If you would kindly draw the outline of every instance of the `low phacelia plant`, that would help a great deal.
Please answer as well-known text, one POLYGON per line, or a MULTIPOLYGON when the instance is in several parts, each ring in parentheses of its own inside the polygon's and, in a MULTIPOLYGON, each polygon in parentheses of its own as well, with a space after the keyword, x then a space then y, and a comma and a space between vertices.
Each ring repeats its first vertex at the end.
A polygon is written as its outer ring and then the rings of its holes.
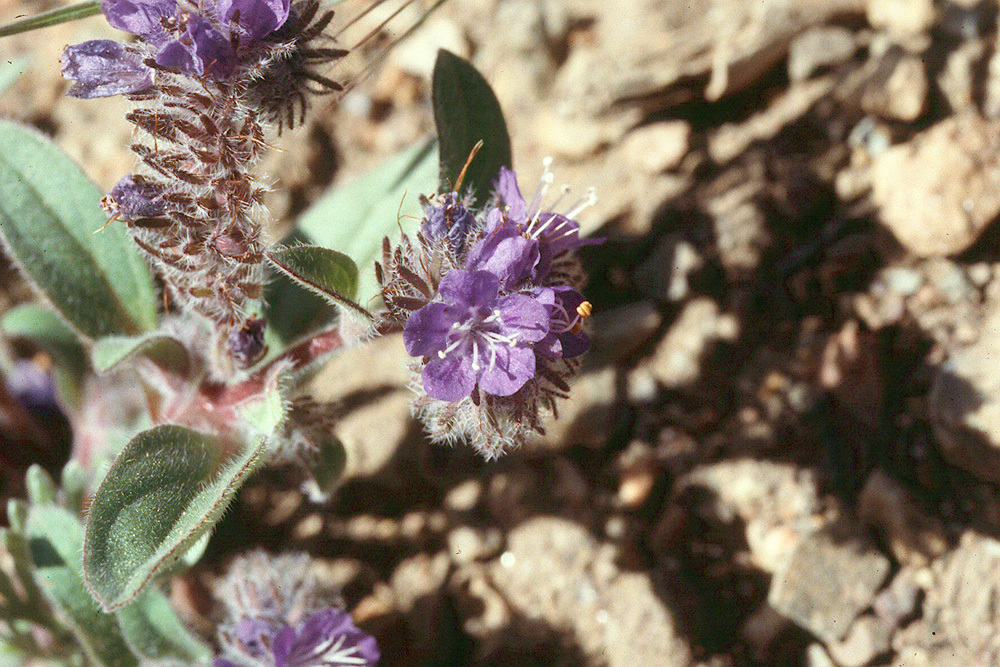
MULTIPOLYGON (((489 460, 543 432, 590 342, 584 328, 590 309, 577 250, 594 242, 581 237, 576 215, 594 200, 592 191, 567 208, 545 203, 552 177, 547 163, 538 191, 527 201, 517 184, 504 117, 488 84, 467 61, 440 51, 431 92, 437 131, 437 150, 408 151, 393 163, 394 178, 370 177, 372 205, 408 190, 422 192, 420 225, 395 242, 383 236, 399 224, 395 215, 351 228, 375 258, 374 300, 357 294, 364 281, 352 259, 322 243, 344 224, 336 215, 300 228, 286 244, 268 239, 264 179, 256 170, 273 134, 303 123, 312 98, 345 90, 329 70, 349 53, 328 33, 335 16, 314 0, 101 0, 100 11, 111 26, 130 35, 125 41, 93 40, 66 47, 61 62, 70 95, 88 100, 122 94, 134 104, 125 119, 135 127, 135 167, 102 196, 50 141, 16 123, 0 120, 0 238, 7 253, 52 308, 25 304, 2 315, 4 340, 32 341, 47 353, 52 369, 0 352, 0 365, 12 390, 1 393, 29 437, 40 409, 61 409, 72 424, 74 455, 57 482, 37 465, 27 472, 28 502, 12 501, 0 542, 15 567, 0 571, 0 649, 24 656, 98 665, 182 664, 221 667, 304 667, 318 665, 375 665, 380 655, 374 638, 359 629, 337 599, 311 584, 307 557, 251 555, 235 559, 218 591, 227 615, 211 645, 185 628, 160 589, 162 581, 196 562, 213 527, 246 479, 263 465, 297 463, 308 473, 309 498, 322 501, 335 489, 347 455, 333 433, 335 414, 303 389, 312 371, 333 354, 376 336, 401 334, 413 374, 414 412, 435 442, 467 442, 489 460)), ((60 12, 16 29, 20 30, 79 16, 60 12)), ((353 215, 362 188, 352 190, 347 215, 353 215)))

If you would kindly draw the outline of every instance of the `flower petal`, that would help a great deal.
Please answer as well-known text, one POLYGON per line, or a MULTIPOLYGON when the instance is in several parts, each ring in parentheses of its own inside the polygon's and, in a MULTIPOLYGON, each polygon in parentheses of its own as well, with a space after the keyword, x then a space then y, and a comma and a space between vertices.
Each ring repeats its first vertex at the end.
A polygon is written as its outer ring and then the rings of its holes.
POLYGON ((161 18, 176 16, 177 6, 175 0, 102 0, 101 10, 112 27, 137 35, 154 45, 161 46, 170 39, 161 22, 161 18))
POLYGON ((157 188, 140 177, 129 174, 118 181, 108 194, 107 199, 113 202, 121 219, 127 221, 132 221, 144 218, 154 218, 163 214, 165 210, 165 205, 160 192, 157 188))
POLYGON ((216 9, 220 22, 226 25, 237 25, 242 33, 252 41, 256 41, 261 39, 283 25, 289 16, 290 0, 217 0, 216 9))
POLYGON ((460 400, 470 395, 476 384, 476 376, 471 367, 471 358, 463 352, 449 355, 442 359, 436 356, 428 362, 422 373, 422 380, 424 388, 428 395, 437 399, 450 402, 460 400))
POLYGON ((139 54, 118 42, 110 40, 92 40, 76 45, 67 46, 60 58, 62 77, 76 81, 66 94, 74 97, 86 99, 138 92, 150 88, 153 83, 153 71, 143 63, 139 54))
POLYGON ((549 309, 541 302, 532 297, 521 294, 516 294, 503 297, 498 301, 496 309, 500 312, 501 325, 501 333, 509 337, 516 337, 517 341, 523 343, 533 343, 541 340, 548 334, 550 326, 550 318, 549 309))
POLYGON ((524 223, 527 219, 527 212, 526 203, 520 191, 518 186, 515 172, 503 166, 500 169, 499 177, 495 183, 495 189, 508 208, 508 217, 518 223, 524 223))
POLYGON ((410 356, 419 357, 430 356, 445 348, 448 343, 447 337, 455 321, 447 305, 440 303, 432 303, 421 308, 410 315, 405 326, 403 336, 405 349, 410 356))
POLYGON ((463 307, 481 307, 492 308, 496 301, 500 286, 500 278, 491 272, 479 270, 475 271, 453 270, 446 274, 441 280, 439 286, 439 291, 443 299, 448 303, 463 307))
POLYGON ((520 389, 535 375, 536 365, 535 354, 531 348, 523 346, 496 345, 491 351, 496 353, 495 363, 487 364, 479 373, 479 383, 485 393, 499 396, 508 396, 514 394, 520 389))

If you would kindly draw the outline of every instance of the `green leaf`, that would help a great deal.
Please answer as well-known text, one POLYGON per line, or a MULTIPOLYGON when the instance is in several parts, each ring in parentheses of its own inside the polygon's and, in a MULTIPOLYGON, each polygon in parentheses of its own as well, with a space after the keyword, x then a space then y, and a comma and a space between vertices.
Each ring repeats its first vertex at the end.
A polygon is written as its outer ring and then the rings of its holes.
POLYGON ((83 503, 87 490, 89 478, 86 469, 77 459, 70 459, 62 469, 60 479, 60 485, 63 496, 63 505, 72 512, 81 513, 83 508, 83 503))
POLYGON ((327 500, 339 483, 347 462, 347 454, 343 444, 333 433, 324 433, 322 437, 317 444, 316 458, 311 468, 315 489, 316 500, 327 500))
POLYGON ((38 132, 10 121, 0 121, 0 238, 22 271, 51 302, 65 319, 84 335, 94 338, 110 335, 134 335, 153 328, 156 323, 156 298, 150 274, 123 225, 112 225, 100 233, 95 234, 108 220, 99 207, 100 193, 71 160, 38 132))
POLYGON ((186 376, 191 367, 191 361, 185 346, 177 339, 163 333, 137 337, 128 337, 114 336, 103 338, 96 342, 91 351, 91 361, 96 372, 102 375, 118 369, 124 364, 132 363, 137 357, 145 357, 163 369, 171 371, 181 376, 186 376))
POLYGON ((184 626, 164 595, 156 588, 149 588, 142 593, 136 601, 120 609, 116 613, 121 630, 127 643, 141 659, 155 661, 173 660, 183 664, 191 665, 207 663, 211 658, 211 653, 208 647, 184 626))
POLYGON ((27 58, 18 58, 8 61, 5 66, 0 67, 0 94, 15 83, 24 73, 29 68, 29 62, 27 58))
POLYGON ((100 13, 100 0, 89 0, 89 1, 66 7, 55 9, 15 21, 0 27, 0 37, 12 35, 88 17, 100 13))
POLYGON ((438 179, 437 151, 433 140, 428 140, 403 151, 378 168, 344 186, 328 192, 300 216, 296 225, 319 245, 341 251, 353 258, 359 270, 357 299, 363 307, 379 293, 373 271, 373 262, 380 256, 383 236, 398 238, 401 226, 413 226, 412 218, 419 219, 422 213, 418 195, 436 192, 438 179))
POLYGON ((0 328, 7 337, 25 338, 36 344, 50 356, 54 364, 53 376, 58 395, 65 407, 75 407, 78 403, 82 382, 89 368, 86 353, 75 332, 50 308, 37 304, 21 304, 6 312, 0 319, 0 328))
POLYGON ((287 406, 278 383, 273 383, 251 398, 235 405, 235 409, 238 413, 257 434, 264 436, 271 436, 285 420, 287 413, 287 406))
POLYGON ((57 488, 53 479, 39 464, 32 464, 28 469, 25 476, 25 484, 29 500, 32 505, 50 504, 54 505, 57 501, 57 488))
POLYGON ((68 626, 82 646, 92 662, 108 667, 131 667, 139 663, 123 640, 114 617, 103 613, 85 587, 81 572, 80 551, 84 538, 82 523, 71 513, 55 505, 40 505, 31 507, 28 518, 27 535, 36 577, 49 599, 65 618, 68 626))
MULTIPOLYGON (((336 313, 334 307, 326 300, 279 272, 265 287, 265 295, 267 328, 265 332, 266 340, 273 355, 277 355, 286 347, 304 335, 319 328, 333 319, 336 313)), ((281 245, 287 246, 300 245, 315 245, 304 232, 297 230, 281 241, 281 245)))
POLYGON ((358 278, 357 267, 349 257, 337 251, 317 246, 297 246, 265 252, 268 260, 284 275, 334 304, 357 311, 359 307, 352 300, 356 293, 358 278))
POLYGON ((214 526, 242 483, 261 464, 265 441, 241 446, 222 443, 216 438, 180 426, 164 425, 140 433, 120 453, 95 495, 89 512, 84 547, 84 568, 89 589, 108 611, 114 610, 130 602, 156 575, 183 555, 184 551, 214 526))
POLYGON ((432 84, 433 107, 440 146, 441 187, 450 190, 457 189, 459 176, 478 142, 483 141, 482 146, 467 168, 462 184, 462 191, 469 187, 481 205, 493 190, 492 182, 497 179, 501 166, 512 167, 512 159, 509 135, 501 108, 490 86, 478 71, 467 61, 445 50, 439 50, 434 70, 432 84))

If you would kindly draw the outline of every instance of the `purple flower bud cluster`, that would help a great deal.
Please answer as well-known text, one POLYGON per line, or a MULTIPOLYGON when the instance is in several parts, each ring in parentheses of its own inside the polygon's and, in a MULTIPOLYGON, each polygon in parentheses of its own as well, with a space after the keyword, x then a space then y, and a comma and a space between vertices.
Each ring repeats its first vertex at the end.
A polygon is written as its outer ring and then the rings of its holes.
POLYGON ((330 595, 319 589, 308 570, 309 558, 305 554, 273 556, 257 551, 235 560, 221 587, 221 596, 231 620, 219 633, 220 655, 213 660, 213 667, 335 667, 344 665, 374 667, 381 655, 375 639, 355 626, 350 615, 338 606, 328 604, 330 595))
POLYGON ((415 242, 405 238, 394 252, 385 244, 382 263, 376 267, 388 313, 380 326, 383 331, 402 326, 404 343, 421 377, 416 409, 435 440, 447 441, 466 438, 489 459, 522 442, 531 431, 543 432, 540 409, 555 410, 554 398, 564 396, 569 388, 565 381, 577 368, 577 358, 590 346, 582 325, 590 310, 579 291, 584 279, 573 249, 596 242, 579 238, 579 225, 572 219, 579 207, 567 215, 539 210, 541 198, 551 178, 547 170, 541 188, 530 205, 523 199, 513 172, 503 167, 496 182, 496 204, 474 214, 455 192, 425 202, 425 216, 415 242))
POLYGON ((131 147, 138 160, 138 170, 123 177, 102 202, 112 219, 123 222, 163 282, 169 304, 203 315, 214 324, 215 338, 208 353, 214 373, 222 377, 261 358, 260 313, 265 273, 265 249, 260 222, 264 189, 253 171, 263 151, 266 124, 275 120, 292 125, 305 111, 306 95, 339 90, 341 85, 314 72, 315 67, 342 58, 345 50, 316 46, 333 13, 319 14, 319 0, 102 0, 101 9, 110 24, 139 38, 129 45, 102 39, 67 47, 62 55, 63 75, 74 82, 67 94, 85 99, 123 94, 140 104, 125 117, 138 128, 140 139, 131 147))

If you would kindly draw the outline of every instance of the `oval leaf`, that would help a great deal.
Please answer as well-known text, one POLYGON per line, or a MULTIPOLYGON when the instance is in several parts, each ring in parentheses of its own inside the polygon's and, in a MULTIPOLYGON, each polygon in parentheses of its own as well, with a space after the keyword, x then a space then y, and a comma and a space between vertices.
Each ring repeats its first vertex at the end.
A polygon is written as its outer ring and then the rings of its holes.
POLYGON ((358 273, 356 265, 348 256, 333 250, 316 246, 298 246, 266 252, 266 256, 281 273, 333 303, 354 310, 359 308, 352 300, 357 292, 358 273))
POLYGON ((124 364, 128 363, 137 357, 146 357, 161 368, 182 376, 186 375, 190 369, 191 364, 189 355, 183 344, 175 338, 164 334, 156 334, 142 337, 127 337, 113 336, 104 338, 96 342, 91 351, 91 360, 95 371, 101 375, 120 368, 124 364))
POLYGON ((438 179, 438 160, 435 142, 429 139, 401 152, 376 169, 343 186, 328 192, 301 215, 296 225, 318 245, 337 249, 353 258, 360 271, 357 298, 363 306, 379 293, 372 268, 375 260, 380 256, 383 237, 398 238, 400 225, 412 217, 419 219, 422 214, 418 196, 436 191, 438 179))
POLYGON ((80 559, 80 551, 84 536, 82 524, 71 512, 54 505, 38 505, 30 508, 27 524, 27 538, 36 577, 51 602, 61 613, 68 626, 94 664, 109 667, 131 667, 139 663, 123 640, 114 617, 104 613, 89 594, 83 580, 80 559))
POLYGON ((502 111, 498 101, 489 84, 471 64, 446 50, 439 50, 434 70, 432 84, 433 107, 440 146, 440 165, 443 191, 457 190, 459 178, 478 142, 483 141, 482 147, 467 166, 461 190, 469 187, 481 205, 493 190, 492 182, 497 179, 502 165, 511 168, 512 162, 510 139, 502 111))
POLYGON ((95 597, 110 611, 130 602, 155 575, 182 556, 185 550, 214 526, 242 483, 261 464, 265 441, 246 446, 232 454, 215 438, 180 426, 164 425, 140 433, 124 449, 115 461, 94 497, 88 517, 84 547, 84 569, 87 583, 95 597))
POLYGON ((12 122, 0 120, 0 238, 22 271, 51 302, 65 319, 84 335, 93 338, 116 334, 133 335, 154 328, 156 321, 156 299, 150 274, 123 225, 112 225, 99 234, 93 234, 108 221, 99 206, 100 193, 72 161, 38 132, 12 122))
POLYGON ((156 661, 172 660, 180 664, 191 665, 207 663, 211 658, 211 653, 208 647, 184 626, 164 595, 156 588, 149 588, 134 602, 117 611, 118 622, 125 640, 135 653, 145 660, 156 661))

